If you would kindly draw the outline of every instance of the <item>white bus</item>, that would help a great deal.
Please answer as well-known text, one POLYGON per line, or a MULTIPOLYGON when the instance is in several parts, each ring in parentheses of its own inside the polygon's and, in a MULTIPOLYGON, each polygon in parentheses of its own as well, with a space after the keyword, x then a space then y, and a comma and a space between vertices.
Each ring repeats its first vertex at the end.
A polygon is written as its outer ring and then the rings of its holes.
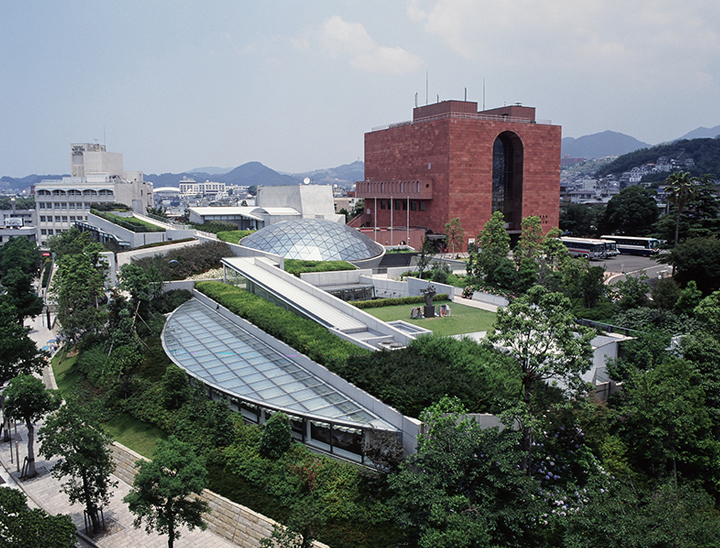
POLYGON ((604 235, 600 237, 604 240, 611 240, 616 243, 618 251, 622 254, 633 254, 645 256, 655 255, 659 253, 659 247, 660 243, 658 239, 646 237, 624 236, 608 235, 604 235))
POLYGON ((615 241, 611 240, 607 240, 603 239, 602 241, 605 242, 605 246, 606 254, 607 257, 614 257, 618 255, 619 253, 615 241))
POLYGON ((560 239, 568 249, 571 255, 575 257, 585 257, 591 260, 599 260, 606 257, 606 247, 604 241, 597 239, 584 238, 562 237, 560 239))

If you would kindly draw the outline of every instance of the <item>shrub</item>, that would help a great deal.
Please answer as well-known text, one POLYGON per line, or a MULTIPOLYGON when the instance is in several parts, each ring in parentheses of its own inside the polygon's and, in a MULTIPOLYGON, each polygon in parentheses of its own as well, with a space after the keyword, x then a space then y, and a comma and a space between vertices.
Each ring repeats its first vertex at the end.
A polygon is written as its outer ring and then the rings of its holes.
POLYGON ((215 234, 219 232, 237 231, 239 227, 235 223, 223 221, 212 221, 201 224, 193 223, 190 224, 198 230, 215 234))
POLYGON ((134 263, 146 269, 154 266, 161 274, 163 280, 180 280, 220 266, 220 262, 223 257, 233 256, 226 242, 212 241, 195 246, 172 250, 164 255, 157 255, 140 259, 134 263))
POLYGON ((286 414, 281 412, 277 412, 268 419, 264 427, 260 445, 260 451, 264 456, 276 460, 284 455, 290 447, 292 440, 292 432, 290 423, 286 414))
MULTIPOLYGON (((361 301, 353 301, 349 303, 361 309, 376 308, 399 305, 423 303, 425 302, 425 296, 410 296, 412 297, 391 298, 377 299, 361 301)), ((450 300, 447 294, 443 293, 441 294, 436 294, 433 298, 434 302, 440 302, 450 300)))
POLYGON ((152 305, 154 309, 162 314, 166 314, 174 310, 188 300, 192 298, 192 294, 191 291, 183 289, 176 290, 171 290, 163 293, 152 300, 152 305))

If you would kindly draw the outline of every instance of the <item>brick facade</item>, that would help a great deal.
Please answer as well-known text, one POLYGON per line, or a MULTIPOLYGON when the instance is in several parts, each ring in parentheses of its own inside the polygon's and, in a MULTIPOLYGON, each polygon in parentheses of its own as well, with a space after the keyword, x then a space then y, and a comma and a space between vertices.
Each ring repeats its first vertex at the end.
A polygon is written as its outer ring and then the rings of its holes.
POLYGON ((544 232, 558 225, 561 146, 561 127, 535 121, 535 108, 516 105, 480 112, 475 102, 447 101, 414 109, 413 121, 368 133, 365 137, 365 180, 357 183, 357 196, 365 200, 365 215, 363 221, 365 227, 393 227, 399 239, 403 239, 403 226, 421 227, 442 235, 446 222, 459 216, 467 239, 478 235, 492 214, 493 148, 498 137, 505 145, 509 185, 512 189, 512 197, 506 200, 508 231, 519 232, 521 218, 534 215, 540 216, 544 232))

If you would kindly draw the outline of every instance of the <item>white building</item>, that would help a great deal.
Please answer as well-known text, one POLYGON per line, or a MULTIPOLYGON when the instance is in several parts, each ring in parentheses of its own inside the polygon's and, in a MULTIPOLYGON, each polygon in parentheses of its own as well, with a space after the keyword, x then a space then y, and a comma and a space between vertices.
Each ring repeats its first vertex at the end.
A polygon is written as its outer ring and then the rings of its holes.
POLYGON ((197 183, 194 179, 184 178, 179 183, 179 188, 180 194, 187 196, 194 196, 199 194, 203 196, 212 195, 225 194, 226 190, 225 183, 214 182, 207 180, 203 183, 197 183))
POLYGON ((26 237, 31 241, 35 242, 37 237, 36 220, 36 210, 18 209, 15 206, 15 198, 11 199, 12 207, 10 210, 0 210, 0 246, 14 237, 26 237))
POLYGON ((56 180, 44 180, 34 187, 37 217, 37 241, 41 244, 45 243, 48 237, 68 229, 76 222, 86 220, 92 203, 120 203, 132 208, 136 213, 145 213, 147 207, 153 206, 153 190, 152 183, 143 181, 143 173, 139 171, 123 171, 122 153, 107 153, 105 145, 91 144, 71 144, 72 176, 56 180))
POLYGON ((328 185, 302 185, 298 186, 278 186, 258 187, 257 206, 223 207, 189 207, 189 218, 191 222, 199 224, 212 221, 222 221, 236 223, 241 230, 250 229, 254 230, 288 220, 305 219, 313 219, 328 220, 345 224, 345 217, 341 214, 336 214, 333 201, 332 188, 328 185))

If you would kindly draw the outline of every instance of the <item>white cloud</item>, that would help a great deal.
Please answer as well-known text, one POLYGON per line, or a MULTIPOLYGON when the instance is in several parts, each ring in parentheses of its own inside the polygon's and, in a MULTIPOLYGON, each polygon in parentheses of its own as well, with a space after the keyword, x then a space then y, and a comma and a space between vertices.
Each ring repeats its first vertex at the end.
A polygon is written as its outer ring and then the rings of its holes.
POLYGON ((411 72, 421 66, 422 60, 419 56, 399 47, 380 46, 369 35, 362 24, 346 22, 339 16, 334 16, 327 19, 323 24, 321 30, 321 44, 334 56, 349 56, 351 67, 366 72, 400 74, 411 72))
POLYGON ((527 64, 569 68, 576 68, 590 65, 640 67, 644 64, 662 62, 666 67, 717 61, 720 44, 720 3, 715 0, 688 0, 684 2, 657 0, 650 3, 644 0, 555 0, 551 3, 534 0, 507 0, 503 3, 492 0, 408 0, 405 11, 412 20, 423 25, 426 32, 439 38, 452 50, 468 59, 518 63, 525 59, 527 64))

